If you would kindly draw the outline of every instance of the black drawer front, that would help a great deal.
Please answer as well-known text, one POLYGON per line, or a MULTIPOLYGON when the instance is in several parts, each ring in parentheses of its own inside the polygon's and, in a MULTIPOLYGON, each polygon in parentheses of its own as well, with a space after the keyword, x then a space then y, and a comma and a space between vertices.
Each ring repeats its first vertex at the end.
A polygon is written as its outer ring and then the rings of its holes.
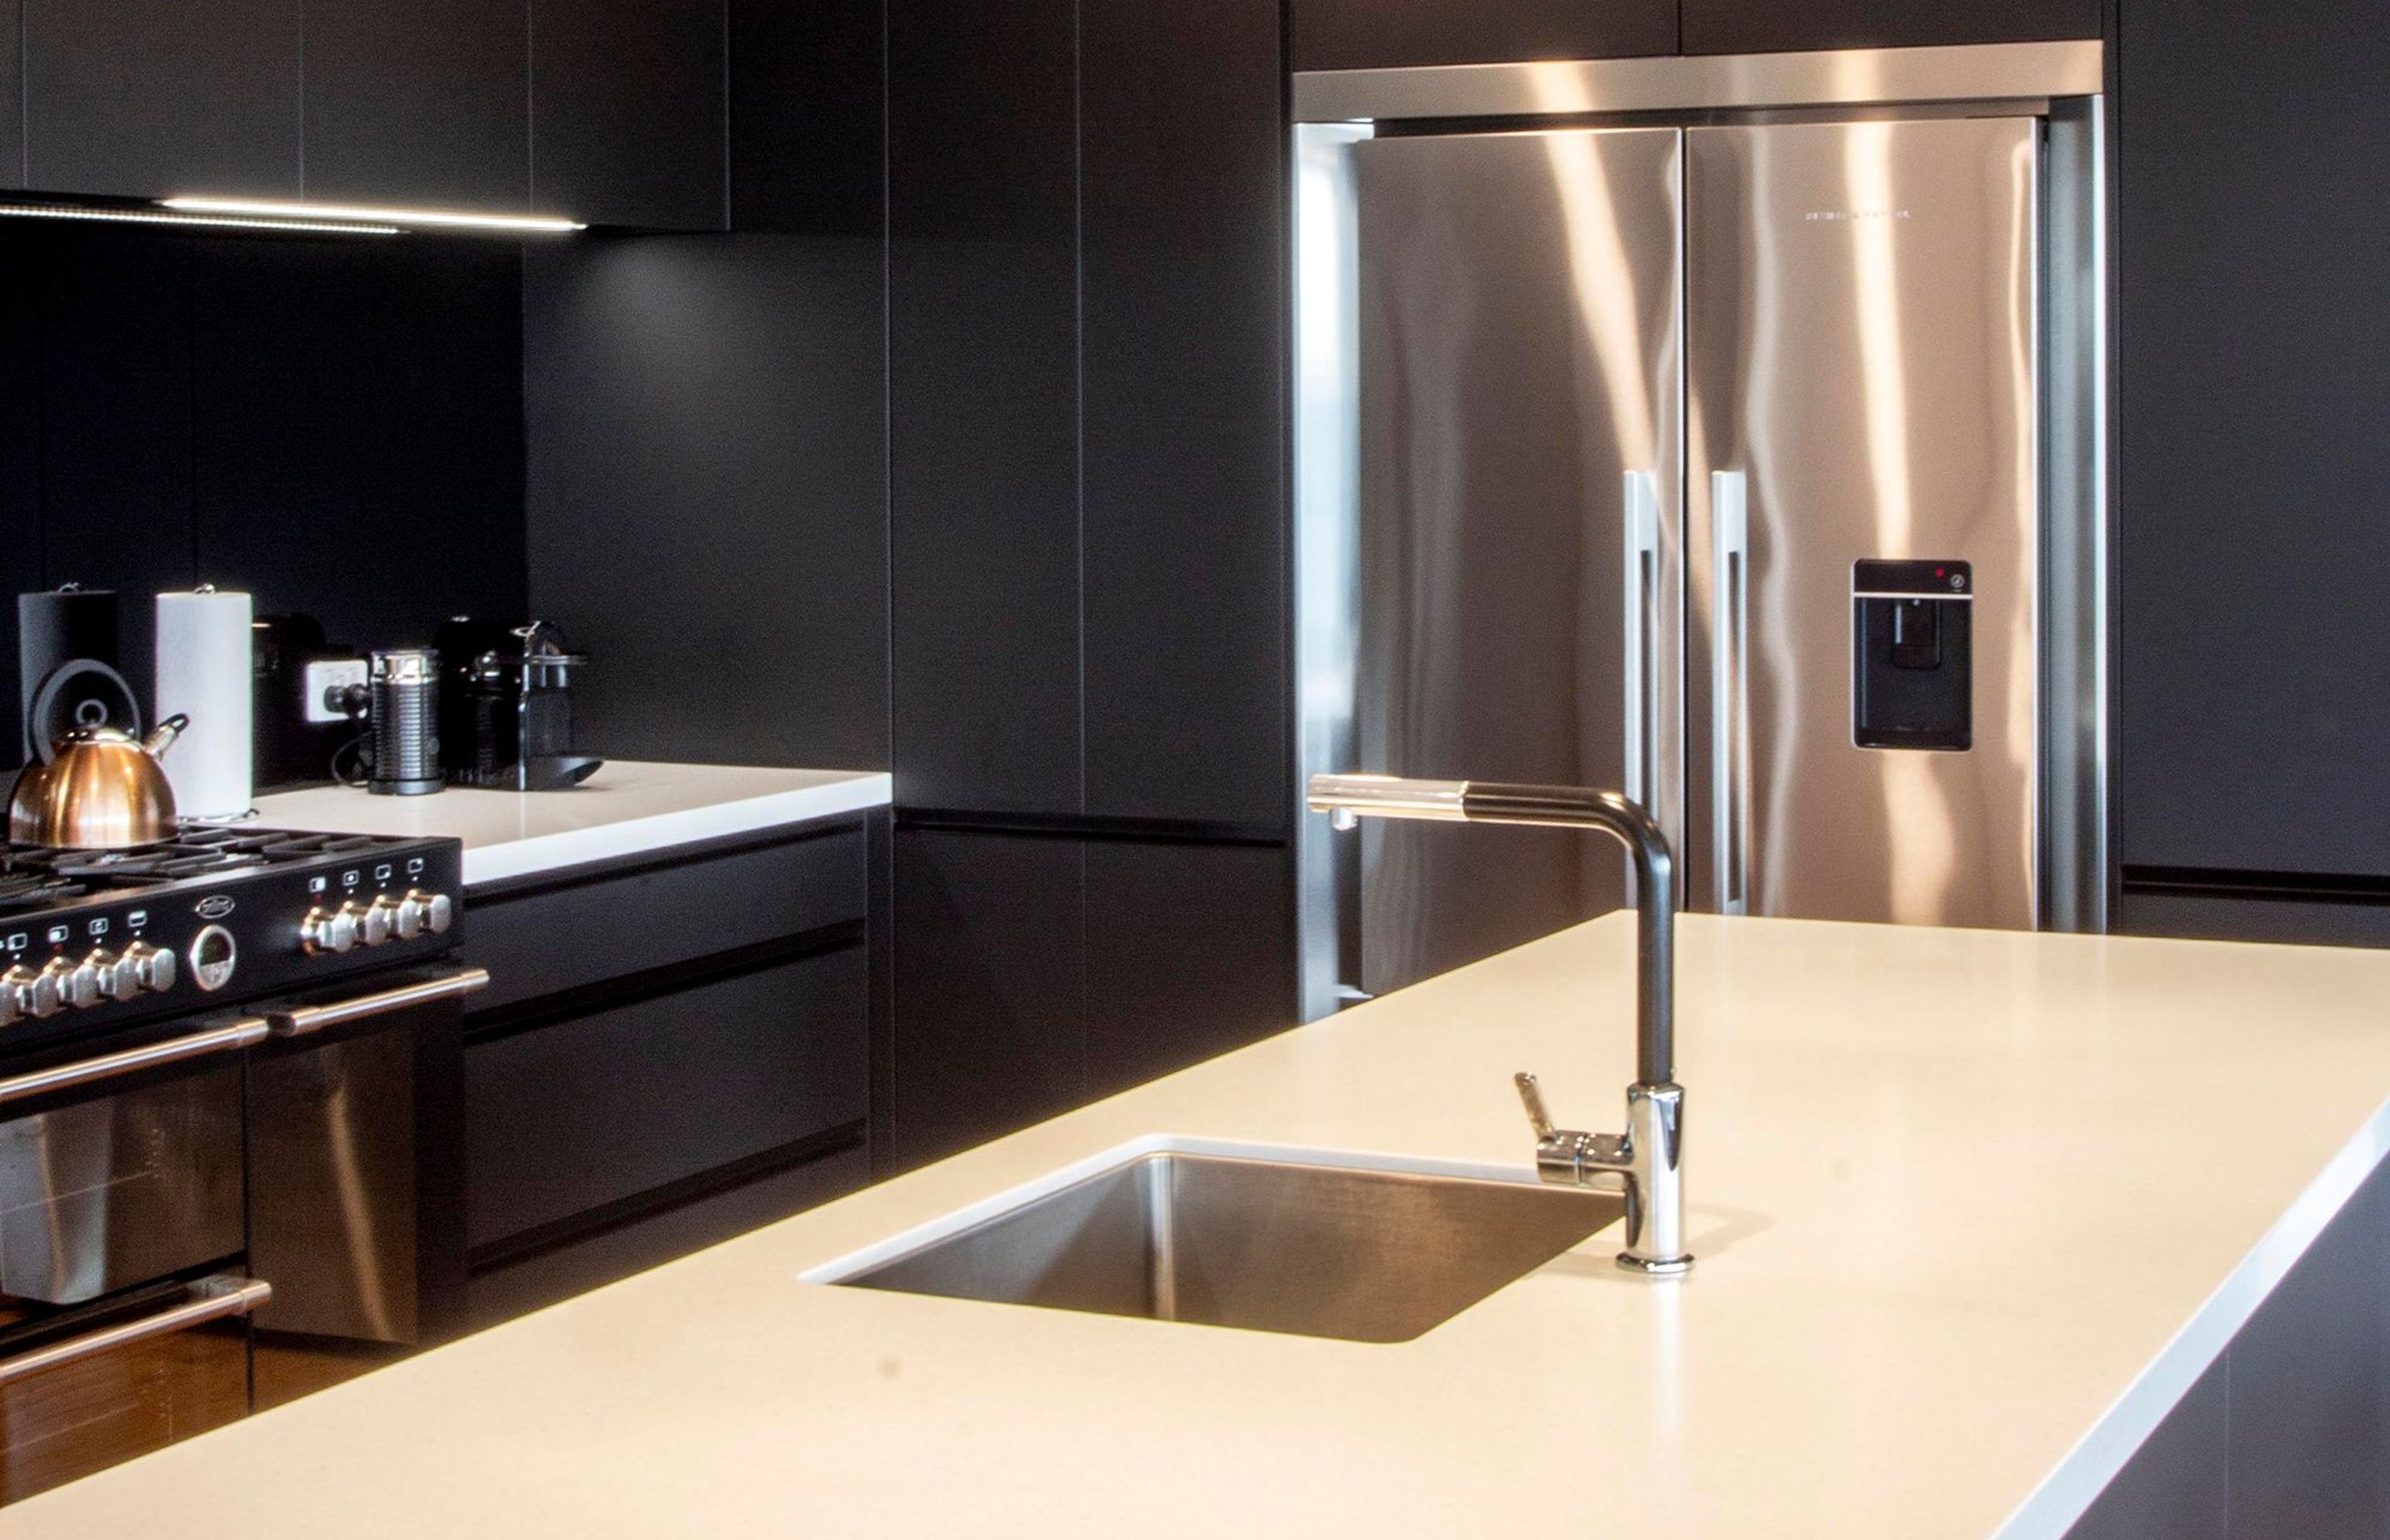
POLYGON ((703 985, 477 1043, 467 1046, 468 1244, 479 1249, 864 1120, 868 1097, 867 967, 863 947, 851 945, 703 985))
POLYGON ((464 956, 491 971, 493 985, 471 1003, 479 1012, 864 918, 867 906, 865 833, 857 827, 785 843, 615 877, 605 877, 481 901, 470 898, 464 956))

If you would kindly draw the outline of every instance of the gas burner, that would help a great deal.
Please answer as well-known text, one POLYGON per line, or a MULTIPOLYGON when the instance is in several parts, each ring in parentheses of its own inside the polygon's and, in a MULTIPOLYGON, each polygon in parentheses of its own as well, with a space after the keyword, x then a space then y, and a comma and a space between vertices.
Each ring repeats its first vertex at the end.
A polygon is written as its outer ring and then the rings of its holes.
POLYGON ((0 915, 23 913, 95 892, 135 891, 167 883, 395 847, 405 842, 378 837, 207 827, 184 829, 172 841, 123 849, 96 851, 14 844, 0 846, 0 915))

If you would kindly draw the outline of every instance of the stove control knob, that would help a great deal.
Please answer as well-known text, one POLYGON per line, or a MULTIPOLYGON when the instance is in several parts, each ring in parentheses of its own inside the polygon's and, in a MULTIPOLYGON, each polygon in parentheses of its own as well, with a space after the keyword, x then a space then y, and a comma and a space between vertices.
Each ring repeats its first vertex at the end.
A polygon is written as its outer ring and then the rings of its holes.
POLYGON ((140 986, 152 993, 163 993, 173 989, 178 978, 178 956, 173 950, 156 947, 143 942, 135 942, 127 947, 125 961, 135 967, 140 986))
POLYGON ((393 939, 399 904, 386 893, 375 897, 365 909, 360 922, 361 941, 366 947, 378 946, 393 939))
POLYGON ((320 906, 311 909, 302 925, 301 938, 303 947, 312 954, 343 954, 354 948, 360 939, 360 925, 365 910, 354 903, 343 903, 336 911, 328 911, 320 906))
POLYGON ((121 956, 96 951, 89 961, 97 968, 99 991, 106 998, 121 1002, 129 1001, 138 996, 144 989, 138 957, 135 955, 143 943, 134 942, 121 956))
POLYGON ((434 934, 445 933, 451 927, 454 910, 451 898, 445 894, 430 894, 426 899, 426 926, 434 934))
POLYGON ((103 996, 103 971, 113 967, 117 959, 112 953, 99 948, 67 969, 61 983, 60 992, 63 1004, 71 1008, 86 1008, 97 1004, 103 996))
POLYGON ((58 1013, 64 1007, 62 988, 71 967, 61 958, 53 958, 37 973, 17 986, 18 1003, 22 1013, 39 1019, 45 1019, 58 1013))
POLYGON ((397 904, 392 918, 393 932, 402 941, 412 941, 423 933, 427 917, 425 896, 419 890, 410 890, 397 904))
POLYGON ((0 1026, 12 1025, 28 1014, 26 992, 37 976, 32 969, 18 964, 0 975, 0 1026))

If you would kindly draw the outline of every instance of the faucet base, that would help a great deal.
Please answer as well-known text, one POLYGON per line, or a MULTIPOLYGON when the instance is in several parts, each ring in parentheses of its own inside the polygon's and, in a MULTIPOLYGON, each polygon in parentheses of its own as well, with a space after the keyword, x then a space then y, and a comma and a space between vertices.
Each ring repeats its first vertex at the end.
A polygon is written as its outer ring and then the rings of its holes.
POLYGON ((1651 1259, 1622 1251, 1616 1255, 1616 1264, 1623 1270, 1647 1277, 1668 1277, 1685 1274, 1692 1268, 1695 1259, 1690 1254, 1665 1259, 1651 1259))

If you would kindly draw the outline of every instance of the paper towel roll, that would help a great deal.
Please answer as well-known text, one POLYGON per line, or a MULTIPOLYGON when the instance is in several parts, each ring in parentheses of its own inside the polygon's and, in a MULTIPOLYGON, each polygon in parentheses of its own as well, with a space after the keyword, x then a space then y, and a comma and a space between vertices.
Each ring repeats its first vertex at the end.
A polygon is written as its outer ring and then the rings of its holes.
POLYGON ((156 707, 159 721, 179 712, 191 723, 163 758, 181 817, 227 817, 250 812, 252 793, 252 603, 248 593, 219 593, 205 587, 194 593, 161 593, 156 599, 156 707))

